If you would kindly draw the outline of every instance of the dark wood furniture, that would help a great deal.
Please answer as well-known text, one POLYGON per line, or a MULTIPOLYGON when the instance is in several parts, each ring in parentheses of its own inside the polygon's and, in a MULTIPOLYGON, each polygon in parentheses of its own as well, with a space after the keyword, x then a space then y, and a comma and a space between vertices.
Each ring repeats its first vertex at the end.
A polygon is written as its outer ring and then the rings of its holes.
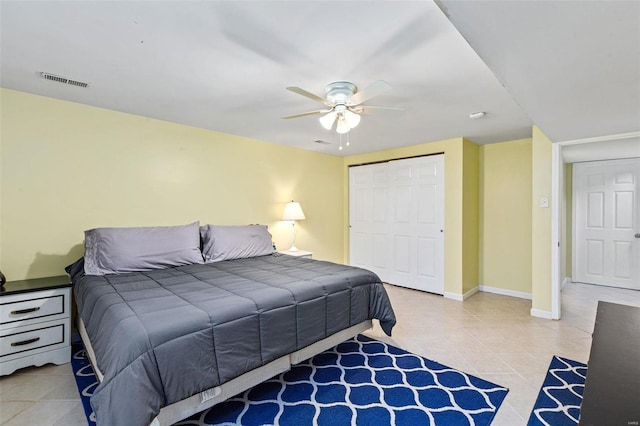
POLYGON ((600 301, 598 306, 596 319, 579 422, 580 426, 603 425, 619 426, 640 425, 640 308, 636 307, 600 301))

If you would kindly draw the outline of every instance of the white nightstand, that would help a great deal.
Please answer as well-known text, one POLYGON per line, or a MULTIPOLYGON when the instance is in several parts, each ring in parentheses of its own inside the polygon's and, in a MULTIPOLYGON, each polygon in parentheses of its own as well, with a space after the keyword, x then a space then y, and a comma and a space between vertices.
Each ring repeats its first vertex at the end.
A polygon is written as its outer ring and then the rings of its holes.
POLYGON ((40 366, 47 363, 64 364, 71 361, 70 331, 71 285, 68 276, 46 278, 8 282, 0 294, 0 376, 11 374, 17 369, 33 365, 40 366))
POLYGON ((284 254, 296 257, 307 258, 312 259, 313 252, 300 250, 293 252, 292 252, 285 250, 281 250, 283 251, 278 251, 278 253, 284 254))

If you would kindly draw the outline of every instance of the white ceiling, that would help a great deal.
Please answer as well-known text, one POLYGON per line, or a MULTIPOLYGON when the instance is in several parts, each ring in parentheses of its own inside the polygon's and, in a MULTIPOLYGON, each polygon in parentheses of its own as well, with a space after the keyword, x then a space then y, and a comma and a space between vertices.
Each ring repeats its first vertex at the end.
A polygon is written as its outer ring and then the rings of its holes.
POLYGON ((553 142, 558 142, 640 131, 640 1, 472 1, 444 0, 439 2, 449 18, 520 105, 553 142))
POLYGON ((529 137, 534 122, 555 141, 640 130, 640 2, 607 7, 573 2, 557 8, 541 2, 515 2, 469 2, 445 1, 439 2, 482 58, 475 52, 436 4, 430 1, 389 2, 371 1, 200 2, 0 1, 0 83, 3 87, 337 155, 348 155, 463 136, 480 144, 529 137), (350 133, 351 145, 341 152, 337 150, 338 135, 321 128, 316 115, 284 121, 279 117, 316 109, 322 105, 284 89, 294 85, 323 96, 325 84, 340 80, 352 81, 362 88, 379 79, 389 82, 394 89, 372 100, 367 104, 405 107, 405 112, 365 115, 360 125, 350 133), (43 71, 90 83, 87 89, 46 81, 38 76, 43 71), (469 120, 469 112, 487 111, 485 119, 469 120), (330 145, 316 144, 314 140, 326 140, 330 145))

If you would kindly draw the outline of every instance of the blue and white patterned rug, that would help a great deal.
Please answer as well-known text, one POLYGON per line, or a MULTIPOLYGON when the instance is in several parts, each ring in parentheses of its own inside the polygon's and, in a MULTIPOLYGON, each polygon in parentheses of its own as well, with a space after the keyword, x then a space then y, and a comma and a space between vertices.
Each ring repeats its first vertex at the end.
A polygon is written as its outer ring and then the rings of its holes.
MULTIPOLYGON (((293 367, 294 368, 222 403, 178 423, 182 426, 193 425, 322 425, 448 425, 489 425, 507 394, 508 389, 381 342, 360 335, 293 367)), ((80 354, 75 348, 73 358, 81 357, 84 349, 80 347, 80 354)), ((90 394, 93 388, 85 386, 83 394, 90 394)))
POLYGON ((577 425, 579 417, 587 371, 587 365, 573 360, 554 356, 551 363, 528 422, 528 426, 564 426, 577 425))
POLYGON ((96 426, 95 415, 90 404, 90 398, 98 384, 97 378, 91 365, 85 349, 77 334, 72 340, 72 347, 71 364, 80 396, 87 419, 90 426, 96 426))

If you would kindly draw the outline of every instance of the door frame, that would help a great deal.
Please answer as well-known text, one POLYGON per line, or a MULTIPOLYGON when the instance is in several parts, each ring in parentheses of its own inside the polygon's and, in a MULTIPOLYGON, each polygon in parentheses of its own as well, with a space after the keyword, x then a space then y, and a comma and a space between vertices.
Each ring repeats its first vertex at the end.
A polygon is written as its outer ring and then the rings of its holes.
POLYGON ((582 161, 593 161, 624 158, 632 158, 640 156, 640 132, 629 132, 631 133, 617 134, 592 138, 579 139, 552 143, 552 224, 551 228, 552 236, 551 282, 552 300, 552 319, 560 320, 561 316, 561 290, 566 277, 560 277, 562 256, 561 243, 564 239, 561 218, 563 211, 560 207, 564 197, 564 164, 582 161), (571 159, 564 154, 571 150, 571 159), (606 142, 610 144, 605 147, 606 142), (637 147, 636 152, 633 147, 637 147))

